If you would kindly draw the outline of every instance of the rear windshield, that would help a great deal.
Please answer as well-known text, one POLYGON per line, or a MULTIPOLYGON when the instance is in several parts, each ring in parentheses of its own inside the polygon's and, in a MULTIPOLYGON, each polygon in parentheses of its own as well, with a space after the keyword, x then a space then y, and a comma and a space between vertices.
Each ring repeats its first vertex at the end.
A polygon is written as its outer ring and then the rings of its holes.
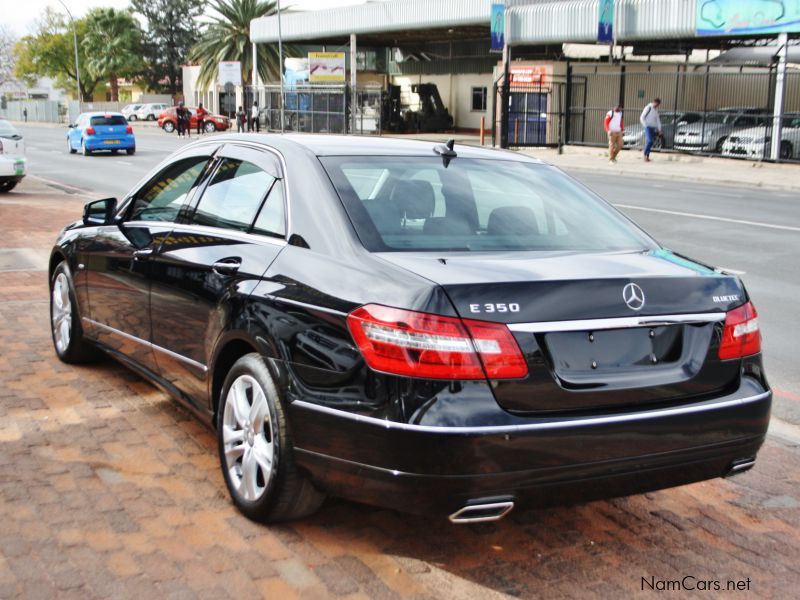
POLYGON ((0 136, 5 137, 10 137, 19 136, 19 132, 15 128, 10 122, 4 120, 0 120, 0 136))
POLYGON ((566 251, 609 251, 656 248, 655 244, 636 227, 577 183, 552 167, 515 161, 454 158, 446 168, 440 156, 429 157, 320 157, 321 162, 328 173, 363 244, 369 251, 493 251, 516 250, 566 251))
POLYGON ((118 115, 111 115, 109 116, 97 116, 91 117, 90 122, 92 126, 104 126, 123 125, 127 125, 127 121, 124 116, 118 115))

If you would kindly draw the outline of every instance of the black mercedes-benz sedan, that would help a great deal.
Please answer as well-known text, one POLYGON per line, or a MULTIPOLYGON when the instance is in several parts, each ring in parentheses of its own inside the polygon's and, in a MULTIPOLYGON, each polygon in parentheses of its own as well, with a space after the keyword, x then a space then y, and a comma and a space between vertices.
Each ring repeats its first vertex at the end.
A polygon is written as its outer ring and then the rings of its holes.
POLYGON ((326 494, 410 512, 447 516, 455 523, 498 519, 512 509, 630 494, 734 474, 752 467, 768 426, 771 395, 763 369, 757 313, 739 278, 666 250, 615 209, 556 168, 517 154, 465 146, 392 139, 302 135, 227 135, 188 144, 155 169, 124 198, 89 202, 82 220, 63 229, 50 259, 52 334, 57 355, 67 363, 90 361, 102 350, 144 375, 216 428, 222 473, 235 505, 248 517, 265 522, 297 518, 317 510, 326 494))

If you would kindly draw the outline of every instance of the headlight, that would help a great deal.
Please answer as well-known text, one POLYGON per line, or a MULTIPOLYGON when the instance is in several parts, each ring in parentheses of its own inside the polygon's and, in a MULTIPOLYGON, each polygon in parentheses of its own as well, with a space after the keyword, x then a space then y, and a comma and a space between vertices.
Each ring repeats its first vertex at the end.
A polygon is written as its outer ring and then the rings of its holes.
POLYGON ((766 137, 756 138, 752 142, 757 145, 761 145, 766 144, 771 142, 771 137, 767 136, 766 137))

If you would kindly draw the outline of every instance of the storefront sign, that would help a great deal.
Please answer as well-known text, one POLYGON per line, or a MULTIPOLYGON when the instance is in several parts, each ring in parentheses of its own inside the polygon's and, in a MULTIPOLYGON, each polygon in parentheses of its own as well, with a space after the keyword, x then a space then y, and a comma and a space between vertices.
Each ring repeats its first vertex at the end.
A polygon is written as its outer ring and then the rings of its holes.
POLYGON ((217 84, 224 87, 226 84, 230 83, 237 87, 242 85, 241 61, 221 61, 218 66, 217 84))
POLYGON ((511 66, 509 79, 511 88, 520 87, 543 87, 549 84, 551 77, 550 69, 545 65, 523 65, 519 66, 511 66))
POLYGON ((793 0, 697 0, 696 25, 697 36, 720 36, 762 34, 777 34, 783 32, 800 32, 800 2, 793 0))
POLYGON ((505 42, 504 35, 505 7, 505 3, 495 3, 491 5, 490 29, 491 35, 491 52, 503 52, 505 42))
POLYGON ((345 67, 345 52, 308 52, 308 60, 309 82, 344 82, 346 78, 345 67))

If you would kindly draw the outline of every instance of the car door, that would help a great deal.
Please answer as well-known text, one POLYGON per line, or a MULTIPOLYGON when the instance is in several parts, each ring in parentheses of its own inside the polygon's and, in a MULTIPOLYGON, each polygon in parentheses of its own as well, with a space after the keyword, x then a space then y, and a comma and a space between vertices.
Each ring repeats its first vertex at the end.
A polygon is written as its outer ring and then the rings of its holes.
POLYGON ((186 219, 176 225, 152 260, 154 267, 152 278, 151 311, 153 327, 153 342, 160 374, 196 404, 201 405, 207 401, 206 377, 210 360, 209 354, 220 334, 231 327, 238 302, 249 294, 285 245, 285 211, 281 169, 276 154, 227 144, 217 154, 213 170, 200 190, 186 219))
POLYGON ((159 247, 173 226, 180 211, 191 196, 200 177, 211 160, 212 146, 184 153, 166 166, 127 199, 121 210, 119 224, 98 227, 96 233, 79 249, 79 267, 85 269, 89 309, 88 325, 92 336, 108 348, 133 360, 143 368, 156 372, 156 365, 151 348, 149 258, 159 247))
POLYGON ((76 120, 73 127, 69 128, 67 134, 68 139, 71 149, 78 149, 80 145, 80 141, 85 123, 85 115, 81 114, 76 120))

